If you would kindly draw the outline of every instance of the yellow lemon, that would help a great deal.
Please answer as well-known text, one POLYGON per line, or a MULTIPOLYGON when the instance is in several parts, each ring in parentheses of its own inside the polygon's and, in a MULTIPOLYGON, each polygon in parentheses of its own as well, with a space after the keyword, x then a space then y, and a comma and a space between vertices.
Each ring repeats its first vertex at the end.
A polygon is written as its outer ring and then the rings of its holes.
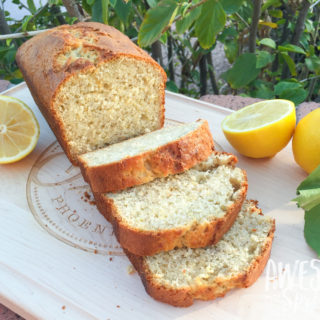
POLYGON ((307 173, 311 173, 320 163, 320 108, 318 108, 313 111, 300 120, 296 128, 293 138, 292 144, 293 152, 295 160, 307 173))
POLYGON ((39 129, 39 125, 31 109, 24 103, 16 98, 0 95, 0 164, 15 162, 27 156, 36 146, 39 136, 40 131, 39 129))
POLYGON ((296 122, 295 106, 291 101, 278 99, 276 100, 267 100, 256 103, 243 108, 231 114, 224 119, 222 123, 222 129, 227 139, 236 150, 243 155, 254 158, 272 157, 287 145, 293 134, 296 122))

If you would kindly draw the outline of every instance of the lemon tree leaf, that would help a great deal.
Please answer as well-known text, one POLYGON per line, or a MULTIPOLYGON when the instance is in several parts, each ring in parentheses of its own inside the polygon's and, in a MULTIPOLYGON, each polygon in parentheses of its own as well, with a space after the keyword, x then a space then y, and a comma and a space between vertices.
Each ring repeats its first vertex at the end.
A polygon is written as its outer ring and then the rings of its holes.
POLYGON ((226 21, 226 15, 221 4, 215 0, 209 0, 201 6, 201 13, 195 24, 195 33, 201 46, 205 49, 210 48, 215 42, 217 34, 223 29, 226 21))
POLYGON ((28 8, 29 8, 31 13, 33 14, 36 13, 37 10, 33 0, 27 0, 28 8))
POLYGON ((224 10, 227 14, 231 14, 237 12, 240 8, 244 0, 221 0, 220 2, 224 10))
POLYGON ((301 88, 301 84, 297 82, 282 81, 278 83, 277 83, 274 88, 275 90, 275 94, 277 95, 281 95, 284 91, 289 90, 295 90, 299 88, 301 88))
POLYGON ((163 0, 154 7, 148 10, 142 23, 138 36, 138 44, 143 47, 149 46, 158 39, 159 39, 163 30, 174 18, 176 14, 178 6, 178 2, 175 0, 163 0))
POLYGON ((199 16, 201 12, 201 7, 197 7, 185 15, 185 17, 180 20, 176 22, 176 29, 178 34, 183 34, 192 24, 199 16))
POLYGON ((295 105, 298 105, 304 101, 305 101, 306 97, 307 97, 308 93, 305 89, 301 88, 299 88, 292 90, 293 89, 284 90, 279 96, 280 100, 281 99, 291 100, 295 105))
POLYGON ((131 0, 127 1, 121 0, 117 0, 117 3, 116 3, 114 8, 119 18, 125 23, 127 23, 127 21, 132 9, 132 2, 131 0))
POLYGON ((259 75, 260 69, 256 67, 256 63, 257 59, 255 54, 251 53, 244 53, 236 59, 234 64, 224 75, 225 78, 231 86, 232 88, 237 89, 243 87, 248 84, 252 81, 259 75))
POLYGON ((310 247, 314 249, 320 257, 320 165, 298 186, 297 191, 298 197, 293 200, 297 202, 299 207, 302 207, 305 211, 305 221, 304 232, 305 238, 310 247))
POLYGON ((146 0, 148 4, 150 7, 151 8, 155 7, 157 4, 157 0, 146 0))
POLYGON ((93 21, 99 22, 107 24, 108 22, 108 10, 109 0, 95 0, 92 6, 92 17, 93 21))
POLYGON ((281 46, 279 44, 278 49, 279 51, 292 52, 304 54, 306 54, 306 52, 301 48, 295 45, 289 44, 288 44, 281 46))
POLYGON ((306 240, 310 247, 316 251, 319 257, 320 257, 320 205, 317 205, 310 210, 305 212, 305 218, 304 235, 306 240))
POLYGON ((305 61, 306 65, 309 70, 315 72, 318 76, 320 73, 320 58, 315 55, 312 56, 305 59, 305 61))
POLYGON ((296 76, 297 74, 296 72, 296 68, 294 60, 289 56, 287 52, 281 52, 281 55, 287 64, 289 68, 290 72, 292 76, 296 76))
POLYGON ((276 44, 274 40, 270 38, 266 38, 262 39, 259 43, 261 45, 267 46, 274 49, 276 48, 276 44))
POLYGON ((271 54, 267 51, 262 50, 257 52, 257 60, 256 67, 258 68, 262 68, 266 66, 274 60, 275 56, 271 54))

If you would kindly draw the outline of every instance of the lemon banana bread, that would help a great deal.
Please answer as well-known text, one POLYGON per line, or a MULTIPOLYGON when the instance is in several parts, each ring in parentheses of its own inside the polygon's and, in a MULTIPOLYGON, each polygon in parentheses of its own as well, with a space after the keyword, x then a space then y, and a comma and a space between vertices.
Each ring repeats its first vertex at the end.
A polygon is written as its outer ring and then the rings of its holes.
POLYGON ((25 42, 18 50, 16 59, 34 99, 72 163, 77 165, 77 155, 85 153, 136 136, 161 128, 164 122, 164 91, 166 80, 166 75, 162 68, 145 52, 137 46, 127 37, 113 27, 98 23, 88 22, 71 25, 64 25, 40 34, 25 42))
POLYGON ((246 172, 235 167, 236 157, 230 154, 213 152, 207 160, 182 173, 154 180, 146 184, 134 187, 115 193, 95 193, 96 202, 100 211, 113 225, 115 234, 122 247, 138 255, 152 255, 162 251, 167 251, 177 247, 185 246, 194 248, 216 243, 231 226, 236 218, 246 196, 247 188, 246 172))
POLYGON ((255 202, 246 201, 234 224, 231 228, 216 245, 196 249, 182 248, 146 257, 137 256, 125 250, 128 257, 140 275, 146 290, 154 299, 176 306, 185 307, 192 305, 194 299, 209 300, 224 296, 230 289, 247 287, 253 284, 261 274, 269 258, 275 229, 275 223, 273 219, 262 215, 261 211, 256 206, 255 202))
POLYGON ((199 120, 192 123, 168 127, 100 149, 84 154, 79 157, 79 164, 83 175, 85 179, 90 185, 93 192, 113 192, 151 181, 158 177, 165 177, 171 174, 179 173, 183 172, 198 163, 207 159, 212 152, 214 147, 213 141, 207 121, 203 120, 199 120))

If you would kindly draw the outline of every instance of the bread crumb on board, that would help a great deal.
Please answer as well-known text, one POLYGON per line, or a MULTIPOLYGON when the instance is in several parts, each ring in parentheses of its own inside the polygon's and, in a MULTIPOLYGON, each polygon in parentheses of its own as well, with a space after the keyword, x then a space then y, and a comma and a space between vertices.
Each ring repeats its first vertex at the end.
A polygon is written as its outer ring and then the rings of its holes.
POLYGON ((127 269, 128 274, 131 275, 135 273, 136 273, 136 272, 135 268, 131 265, 129 265, 127 269))

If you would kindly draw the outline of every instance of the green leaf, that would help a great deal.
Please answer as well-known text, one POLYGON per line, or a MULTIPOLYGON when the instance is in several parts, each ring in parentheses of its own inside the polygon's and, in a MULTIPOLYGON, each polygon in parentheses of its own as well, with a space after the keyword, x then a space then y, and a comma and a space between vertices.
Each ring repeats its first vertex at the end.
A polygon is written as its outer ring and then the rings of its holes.
POLYGON ((298 195, 301 190, 315 189, 320 188, 320 165, 314 170, 313 170, 305 180, 301 182, 297 189, 297 193, 298 195))
POLYGON ((319 257, 320 257, 320 205, 316 205, 313 209, 305 212, 305 218, 304 235, 307 242, 310 247, 315 250, 319 257))
POLYGON ((147 0, 147 2, 150 8, 152 8, 156 6, 157 4, 157 0, 147 0))
POLYGON ((205 49, 210 48, 215 42, 217 34, 223 29, 226 21, 226 15, 220 3, 215 0, 209 0, 203 4, 202 7, 201 13, 195 24, 195 33, 201 46, 205 49))
POLYGON ((166 45, 168 36, 168 32, 166 32, 162 34, 159 40, 159 41, 165 45, 166 45))
POLYGON ((27 0, 28 9, 29 8, 31 13, 34 14, 37 10, 33 0, 27 0))
POLYGON ((114 9, 117 3, 117 0, 108 0, 110 1, 110 4, 114 9))
POLYGON ((315 72, 318 76, 320 73, 320 58, 315 55, 305 59, 305 61, 306 65, 309 70, 315 72))
POLYGON ((298 206, 302 208, 307 211, 310 210, 316 206, 320 204, 320 187, 318 188, 311 189, 305 190, 300 190, 299 192, 299 196, 293 200, 297 202, 298 206))
POLYGON ((301 88, 297 88, 299 89, 291 90, 293 89, 284 90, 279 96, 280 100, 281 99, 291 100, 295 105, 299 105, 300 103, 304 102, 307 97, 308 93, 305 89, 301 88))
POLYGON ((292 76, 296 76, 297 75, 296 70, 295 63, 293 59, 285 52, 281 52, 281 55, 287 64, 289 68, 290 72, 292 76))
POLYGON ((299 83, 296 82, 282 81, 275 85, 275 94, 279 96, 280 95, 285 91, 288 90, 295 90, 302 87, 301 86, 299 83))
POLYGON ((255 54, 251 53, 244 53, 236 59, 234 64, 224 75, 224 76, 232 88, 236 89, 241 88, 248 84, 252 81, 259 75, 260 69, 256 68, 256 61, 257 59, 255 54))
POLYGON ((25 32, 27 30, 28 24, 32 17, 33 17, 31 14, 30 16, 26 16, 23 20, 21 27, 22 32, 25 32))
POLYGON ((117 0, 117 2, 114 8, 119 18, 126 24, 127 22, 132 9, 132 1, 130 0, 127 2, 126 2, 123 0, 117 0))
POLYGON ((14 62, 15 60, 16 53, 16 49, 14 48, 10 48, 10 50, 8 50, 4 57, 4 60, 6 64, 10 64, 14 62))
POLYGON ((179 90, 177 86, 174 81, 168 81, 166 84, 166 89, 172 92, 178 93, 179 91, 179 90))
POLYGON ((233 40, 226 40, 224 44, 224 48, 225 54, 229 62, 229 63, 233 64, 238 54, 238 42, 233 40))
POLYGON ((273 90, 271 90, 268 86, 264 84, 260 84, 255 92, 254 91, 254 96, 258 98, 265 99, 272 99, 274 98, 274 94, 273 90))
POLYGON ((283 16, 283 11, 281 10, 270 10, 267 12, 271 15, 270 16, 277 18, 282 18, 283 16))
POLYGON ((197 7, 188 13, 180 20, 176 22, 176 30, 178 34, 183 34, 186 30, 190 29, 189 28, 192 24, 199 16, 201 12, 201 7, 197 7))
POLYGON ((231 14, 237 12, 241 6, 244 1, 245 0, 220 0, 220 2, 224 10, 227 14, 231 14))
POLYGON ((84 10, 90 15, 92 15, 92 9, 91 7, 86 0, 81 0, 81 4, 84 10))
POLYGON ((109 0, 95 0, 92 7, 92 20, 98 22, 104 23, 107 24, 108 22, 108 10, 109 0))
POLYGON ((94 4, 95 0, 86 0, 87 4, 90 6, 92 6, 94 4))
POLYGON ((224 42, 227 38, 227 40, 231 40, 235 42, 236 42, 235 40, 238 36, 238 32, 235 27, 230 26, 230 27, 223 28, 225 29, 219 34, 218 39, 220 42, 224 42))
POLYGON ((175 16, 177 11, 178 5, 177 1, 173 0, 162 0, 157 6, 148 10, 143 21, 139 31, 138 40, 138 44, 143 47, 149 46, 158 39, 159 39, 164 28, 173 20, 175 16))
POLYGON ((279 0, 269 0, 265 1, 265 2, 261 8, 261 12, 263 12, 271 6, 277 7, 281 5, 281 1, 279 0))
POLYGON ((256 67, 258 68, 262 68, 266 66, 274 60, 275 56, 271 54, 267 51, 263 51, 257 51, 257 58, 256 67))
POLYGON ((306 54, 306 52, 301 48, 295 45, 290 44, 286 44, 282 46, 280 46, 279 44, 278 49, 280 52, 293 52, 297 53, 306 54))
POLYGON ((259 43, 259 45, 262 45, 270 47, 274 49, 276 49, 276 44, 274 40, 270 38, 266 38, 262 39, 259 43))

